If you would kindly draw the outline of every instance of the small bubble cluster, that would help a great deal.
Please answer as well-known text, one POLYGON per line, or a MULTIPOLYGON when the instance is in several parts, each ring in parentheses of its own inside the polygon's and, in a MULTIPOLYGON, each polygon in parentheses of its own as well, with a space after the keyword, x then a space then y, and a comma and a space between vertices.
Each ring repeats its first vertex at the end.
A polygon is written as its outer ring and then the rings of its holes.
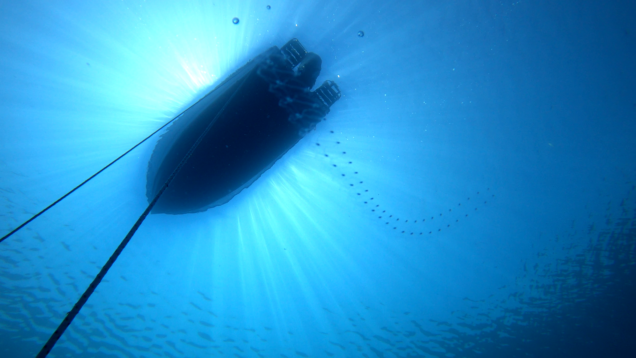
MULTIPOLYGON (((443 213, 433 215, 428 219, 429 215, 413 220, 396 217, 378 204, 373 195, 365 188, 361 186, 365 182, 354 179, 358 177, 359 172, 352 168, 354 162, 348 159, 344 159, 342 163, 348 163, 341 166, 331 163, 333 168, 339 171, 340 176, 344 179, 350 188, 355 189, 356 194, 360 199, 362 204, 371 206, 370 210, 384 225, 398 233, 412 235, 431 235, 449 229, 453 226, 459 224, 460 220, 458 217, 462 219, 468 218, 470 212, 478 211, 478 207, 482 202, 487 205, 489 198, 495 198, 495 195, 490 192, 490 188, 487 189, 487 193, 476 192, 477 200, 467 197, 463 206, 461 202, 455 206, 455 213, 452 208, 448 208, 448 213, 455 214, 454 220, 444 217, 443 213), (438 220, 434 220, 437 216, 438 220)), ((324 153, 324 158, 333 158, 334 156, 342 159, 347 156, 347 151, 337 150, 332 153, 324 153)), ((341 141, 334 141, 337 147, 340 147, 341 141)), ((326 148, 319 143, 315 143, 317 147, 326 148)), ((328 132, 334 134, 333 129, 328 132)))

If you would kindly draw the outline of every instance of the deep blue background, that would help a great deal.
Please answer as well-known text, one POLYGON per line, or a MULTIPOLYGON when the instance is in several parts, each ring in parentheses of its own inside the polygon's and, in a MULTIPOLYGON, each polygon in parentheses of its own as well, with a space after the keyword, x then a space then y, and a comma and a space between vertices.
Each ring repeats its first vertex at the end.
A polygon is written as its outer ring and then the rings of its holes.
MULTIPOLYGON (((226 205, 202 213, 179 216, 150 215, 50 356, 124 356, 356 357, 483 356, 494 357, 633 356, 635 235, 636 121, 636 7, 633 2, 569 1, 412 1, 408 2, 338 1, 123 1, 119 2, 23 1, 0 2, 0 233, 4 235, 164 124, 251 58, 294 37, 323 58, 322 80, 335 79, 344 95, 326 119, 261 178, 226 205)), ((33 357, 146 207, 145 174, 155 137, 0 246, 0 353, 9 357, 33 357)))

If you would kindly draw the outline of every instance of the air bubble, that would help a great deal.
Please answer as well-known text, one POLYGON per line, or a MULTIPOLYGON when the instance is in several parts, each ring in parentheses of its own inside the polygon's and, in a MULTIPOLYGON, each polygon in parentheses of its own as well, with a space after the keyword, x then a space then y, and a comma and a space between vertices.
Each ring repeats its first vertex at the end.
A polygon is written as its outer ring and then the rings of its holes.
POLYGON ((358 31, 358 34, 357 32, 358 37, 364 37, 364 35, 365 35, 363 31, 358 31))
POLYGON ((270 10, 271 8, 270 4, 269 6, 268 4, 266 7, 267 10, 270 10))
POLYGON ((232 19, 232 23, 235 24, 235 25, 239 23, 239 21, 240 21, 238 17, 236 17, 232 19))

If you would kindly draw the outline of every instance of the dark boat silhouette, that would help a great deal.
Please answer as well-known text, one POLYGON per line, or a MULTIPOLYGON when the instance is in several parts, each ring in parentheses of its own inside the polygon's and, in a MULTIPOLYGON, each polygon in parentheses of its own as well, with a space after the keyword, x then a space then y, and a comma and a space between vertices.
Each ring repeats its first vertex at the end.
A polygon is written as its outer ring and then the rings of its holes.
POLYGON ((181 162, 187 158, 153 208, 153 213, 179 214, 199 212, 226 203, 256 180, 326 116, 332 104, 340 98, 339 88, 333 81, 325 81, 315 92, 311 91, 320 72, 322 60, 315 53, 308 53, 297 39, 292 39, 280 49, 272 47, 239 69, 203 98, 183 113, 165 132, 157 143, 148 166, 146 193, 149 203, 153 200, 181 162))

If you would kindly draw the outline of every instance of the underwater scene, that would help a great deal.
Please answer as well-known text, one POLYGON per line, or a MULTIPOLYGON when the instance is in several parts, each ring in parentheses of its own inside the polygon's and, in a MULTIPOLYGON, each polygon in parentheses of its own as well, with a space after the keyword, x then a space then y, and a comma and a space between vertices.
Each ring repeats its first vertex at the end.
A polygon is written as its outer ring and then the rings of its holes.
POLYGON ((636 357, 636 65, 636 3, 632 1, 392 1, 120 0, 116 1, 26 0, 0 4, 0 357, 214 357, 265 358, 356 357, 381 358, 454 357, 636 357))

